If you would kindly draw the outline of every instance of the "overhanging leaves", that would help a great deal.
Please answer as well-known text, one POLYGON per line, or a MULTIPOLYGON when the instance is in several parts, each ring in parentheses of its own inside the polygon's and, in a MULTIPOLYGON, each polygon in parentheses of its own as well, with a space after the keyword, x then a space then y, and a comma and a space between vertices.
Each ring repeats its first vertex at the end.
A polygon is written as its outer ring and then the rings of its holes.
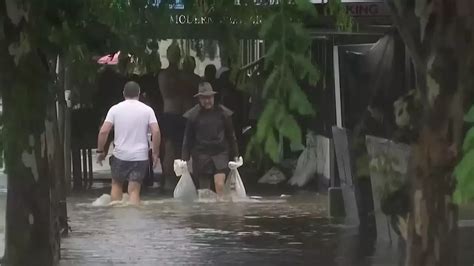
MULTIPOLYGON (((466 153, 470 150, 474 150, 474 127, 467 132, 467 133, 463 143, 463 152, 466 153)), ((474 164, 474 160, 472 163, 474 164)))
POLYGON ((272 160, 275 162, 279 161, 279 146, 276 140, 273 132, 269 132, 266 137, 265 146, 265 150, 272 160))
POLYGON ((459 204, 472 200, 474 197, 474 150, 471 150, 466 154, 456 168, 454 172, 457 182, 456 190, 454 194, 454 198, 455 202, 459 204))
POLYGON ((268 37, 271 32, 271 31, 274 26, 274 24, 277 19, 277 17, 280 15, 277 13, 269 16, 262 25, 259 34, 259 36, 264 39, 268 37))
MULTIPOLYGON (((320 73, 318 69, 311 61, 309 50, 311 43, 310 35, 301 22, 303 16, 308 15, 313 18, 317 15, 313 5, 308 0, 300 0, 294 1, 286 0, 278 2, 278 12, 269 16, 265 19, 260 31, 260 37, 265 40, 265 44, 268 48, 265 55, 265 68, 269 73, 263 87, 262 94, 263 98, 270 99, 267 104, 272 106, 266 109, 259 118, 257 132, 252 142, 253 145, 258 145, 264 148, 265 153, 274 161, 279 158, 275 133, 277 132, 285 139, 289 140, 293 147, 300 146, 302 137, 301 129, 296 121, 297 116, 313 116, 315 112, 311 103, 301 85, 316 85, 320 78, 320 73)), ((331 3, 330 13, 338 16, 347 15, 340 2, 331 3)), ((347 25, 351 20, 345 20, 342 25, 347 25)))
POLYGON ((263 111, 259 120, 260 121, 257 126, 257 132, 255 136, 257 141, 263 141, 271 127, 270 121, 271 123, 271 118, 274 114, 278 106, 278 102, 273 99, 269 99, 263 111))
POLYGON ((295 111, 300 115, 312 115, 316 114, 311 104, 307 98, 306 94, 298 87, 294 87, 290 94, 289 101, 289 105, 290 109, 295 111))
POLYGON ((314 86, 315 86, 320 79, 320 72, 316 66, 311 63, 310 57, 306 56, 304 55, 306 54, 292 54, 292 58, 295 65, 299 69, 301 69, 300 76, 299 76, 301 79, 308 78, 310 84, 314 86))
POLYGON ((302 140, 302 135, 301 130, 297 122, 293 116, 288 114, 284 118, 281 122, 280 126, 279 131, 283 136, 290 140, 292 144, 296 145, 301 144, 302 140))
POLYGON ((278 86, 278 81, 281 75, 284 75, 281 70, 281 67, 276 67, 274 71, 273 71, 265 82, 262 94, 264 98, 268 96, 269 91, 277 86, 278 86))
POLYGON ((298 10, 305 12, 315 17, 317 16, 317 13, 315 8, 311 2, 307 0, 295 0, 298 10))
MULTIPOLYGON (((456 189, 454 193, 453 198, 456 203, 462 203, 474 200, 474 127, 472 127, 467 133, 464 139, 462 150, 463 152, 463 157, 454 170, 454 174, 457 180, 456 189)), ((473 105, 464 118, 465 122, 474 123, 474 107, 473 105)))
POLYGON ((472 106, 466 115, 465 114, 464 121, 470 123, 474 123, 474 105, 473 108, 472 106))

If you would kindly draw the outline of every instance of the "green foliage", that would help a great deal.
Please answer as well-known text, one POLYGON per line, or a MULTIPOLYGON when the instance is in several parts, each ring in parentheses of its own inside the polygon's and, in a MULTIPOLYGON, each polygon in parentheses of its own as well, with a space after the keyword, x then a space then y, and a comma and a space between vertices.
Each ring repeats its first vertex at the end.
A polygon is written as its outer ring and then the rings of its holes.
POLYGON ((279 158, 278 159, 279 151, 279 146, 277 141, 273 132, 269 132, 266 134, 265 145, 265 150, 273 161, 277 161, 279 158))
POLYGON ((271 71, 261 93, 267 102, 263 112, 258 122, 257 131, 254 141, 255 146, 250 146, 248 154, 259 147, 264 147, 264 152, 275 162, 280 161, 280 151, 281 143, 276 142, 286 138, 292 146, 299 146, 302 142, 302 133, 295 116, 304 115, 315 115, 314 110, 306 95, 299 84, 300 80, 311 80, 313 85, 318 81, 318 69, 310 62, 309 47, 311 42, 308 32, 302 27, 302 21, 295 21, 295 18, 309 15, 316 16, 314 6, 307 1, 297 1, 295 6, 286 1, 280 1, 278 11, 265 19, 260 31, 260 36, 269 48, 265 55, 265 69, 271 71))
POLYGON ((472 127, 467 133, 465 138, 464 141, 462 149, 464 153, 466 153, 470 151, 470 150, 474 150, 474 127, 472 127))
POLYGON ((467 133, 465 137, 462 149, 463 155, 461 160, 456 167, 454 172, 457 182, 456 186, 456 190, 453 195, 455 203, 459 204, 467 202, 474 200, 474 126, 472 125, 474 122, 474 105, 465 116, 465 121, 471 124, 472 127, 470 129, 467 133))
POLYGON ((474 200, 474 156, 474 150, 470 150, 469 152, 464 155, 462 160, 457 166, 454 173, 457 181, 456 190, 453 195, 455 203, 459 204, 474 200))
POLYGON ((474 123, 474 105, 473 108, 472 106, 466 115, 465 114, 464 121, 470 123, 474 123))
MULTIPOLYGON (((302 146, 302 132, 296 118, 303 116, 313 116, 317 114, 302 87, 302 83, 315 86, 321 78, 321 74, 317 66, 312 62, 309 50, 311 43, 311 38, 308 30, 304 28, 303 20, 316 20, 318 16, 315 6, 306 0, 282 0, 277 5, 277 9, 265 16, 260 31, 260 38, 265 41, 266 50, 264 66, 265 70, 269 73, 261 92, 266 104, 258 122, 257 131, 248 148, 247 157, 255 154, 262 155, 257 151, 263 148, 263 152, 275 162, 280 160, 282 143, 276 143, 285 139, 289 141, 290 146, 302 146)), ((334 17, 338 29, 349 30, 353 27, 352 20, 347 14, 340 1, 330 1, 325 13, 334 17)))
POLYGON ((312 16, 316 18, 317 14, 316 10, 311 2, 307 0, 295 0, 295 2, 299 11, 306 13, 308 13, 312 16))
POLYGON ((328 1, 328 5, 326 10, 326 14, 334 16, 336 25, 339 30, 351 30, 354 26, 353 20, 352 19, 347 13, 344 6, 342 5, 340 0, 330 0, 332 1, 328 1))
MULTIPOLYGON (((398 190, 402 187, 405 181, 405 175, 400 170, 400 161, 396 157, 388 155, 380 155, 370 160, 369 167, 370 172, 375 176, 384 179, 377 182, 374 193, 376 193, 379 195, 380 199, 384 199, 398 190)), ((367 161, 364 162, 367 163, 367 161)))

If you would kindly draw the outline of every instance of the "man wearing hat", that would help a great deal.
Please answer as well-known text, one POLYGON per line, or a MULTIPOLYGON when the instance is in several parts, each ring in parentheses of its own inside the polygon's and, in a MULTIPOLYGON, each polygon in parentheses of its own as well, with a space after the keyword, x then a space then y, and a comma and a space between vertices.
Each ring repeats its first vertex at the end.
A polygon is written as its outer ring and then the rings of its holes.
POLYGON ((214 97, 216 93, 209 82, 202 82, 199 86, 199 92, 195 95, 200 103, 185 113, 184 117, 188 119, 183 143, 182 158, 184 161, 188 161, 192 158, 192 162, 193 176, 196 187, 201 188, 209 187, 209 180, 214 181, 216 194, 221 197, 223 193, 225 180, 228 170, 228 164, 231 157, 234 161, 238 156, 238 147, 231 117, 233 112, 222 105, 214 105, 214 97))

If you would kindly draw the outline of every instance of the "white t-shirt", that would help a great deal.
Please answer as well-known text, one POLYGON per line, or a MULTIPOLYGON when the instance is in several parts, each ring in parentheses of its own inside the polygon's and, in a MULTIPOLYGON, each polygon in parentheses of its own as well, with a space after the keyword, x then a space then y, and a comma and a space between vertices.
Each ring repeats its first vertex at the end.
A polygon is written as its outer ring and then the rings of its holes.
POLYGON ((112 107, 111 107, 106 117, 105 121, 113 124, 114 128, 114 148, 113 155, 120 160, 129 161, 141 161, 148 160, 149 143, 148 140, 149 125, 153 123, 158 123, 153 109, 137 100, 126 100, 112 107))

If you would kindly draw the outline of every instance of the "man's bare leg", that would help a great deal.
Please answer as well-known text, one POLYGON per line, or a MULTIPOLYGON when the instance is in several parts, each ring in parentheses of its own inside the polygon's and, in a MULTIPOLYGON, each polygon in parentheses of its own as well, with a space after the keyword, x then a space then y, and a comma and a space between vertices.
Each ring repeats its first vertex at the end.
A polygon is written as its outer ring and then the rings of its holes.
POLYGON ((224 173, 220 173, 215 175, 214 176, 214 180, 216 192, 219 198, 223 198, 225 180, 226 176, 224 173))
POLYGON ((130 181, 128 187, 129 200, 132 205, 139 205, 140 203, 140 196, 141 184, 137 182, 130 181))
POLYGON ((123 192, 123 184, 124 183, 120 182, 115 181, 112 177, 111 195, 111 201, 120 201, 122 200, 123 192))

